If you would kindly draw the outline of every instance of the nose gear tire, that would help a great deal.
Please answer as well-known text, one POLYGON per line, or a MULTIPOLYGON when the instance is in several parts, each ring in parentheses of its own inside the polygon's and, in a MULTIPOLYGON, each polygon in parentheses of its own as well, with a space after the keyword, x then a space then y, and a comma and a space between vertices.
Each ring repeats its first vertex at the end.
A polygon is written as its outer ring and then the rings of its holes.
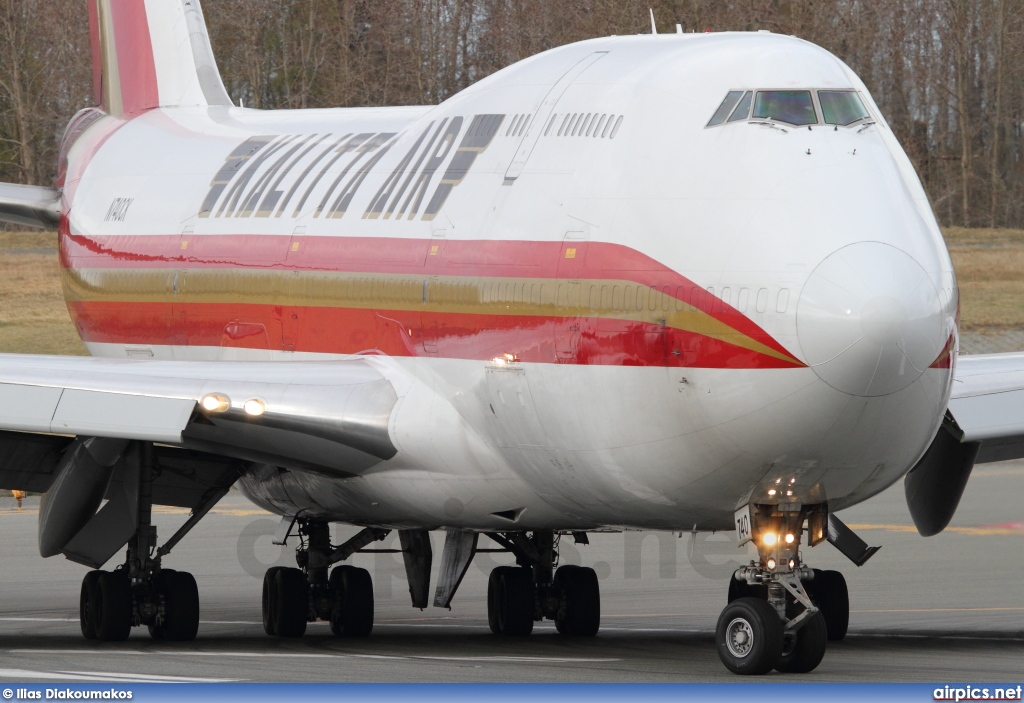
POLYGON ((825 621, 820 611, 809 619, 794 633, 784 636, 783 654, 774 669, 784 673, 806 673, 815 669, 823 659, 827 644, 827 634, 825 621))
POLYGON ((720 659, 729 670, 738 675, 762 675, 774 669, 781 659, 783 642, 783 625, 778 613, 765 601, 750 597, 741 597, 726 606, 719 617, 716 629, 716 643, 720 659))

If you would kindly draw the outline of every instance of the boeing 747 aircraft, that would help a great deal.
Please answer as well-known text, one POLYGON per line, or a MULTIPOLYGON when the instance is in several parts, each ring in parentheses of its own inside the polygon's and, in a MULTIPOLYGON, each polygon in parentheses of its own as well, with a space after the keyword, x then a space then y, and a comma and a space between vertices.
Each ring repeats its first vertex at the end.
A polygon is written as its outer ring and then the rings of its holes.
POLYGON ((45 492, 39 516, 39 551, 87 565, 80 595, 83 636, 116 642, 140 625, 164 641, 195 639, 200 618, 196 579, 160 563, 232 486, 282 518, 277 540, 299 537, 296 568, 271 568, 263 583, 263 621, 268 636, 300 637, 309 621, 328 620, 336 636, 367 637, 374 623, 370 573, 344 562, 394 529, 400 534, 413 607, 428 606, 432 557, 428 531, 447 531, 432 605, 448 607, 479 545, 511 552, 518 564, 494 569, 487 593, 489 627, 499 636, 527 635, 545 617, 565 636, 594 636, 600 628, 600 593, 593 569, 558 564, 558 541, 607 530, 734 530, 760 557, 734 574, 715 635, 722 662, 736 674, 811 671, 846 630, 850 609, 843 575, 814 569, 814 546, 829 542, 860 565, 874 552, 834 515, 904 479, 910 514, 922 535, 937 534, 949 523, 974 463, 1024 457, 1024 355, 958 357, 958 290, 950 258, 920 180, 861 80, 835 56, 803 40, 764 32, 610 37, 563 46, 514 64, 435 106, 265 111, 234 107, 217 71, 198 0, 89 0, 97 107, 78 112, 66 129, 54 188, 0 185, 0 219, 56 229, 68 312, 92 358, 0 355, 0 488, 45 492), (159 537, 149 518, 153 504, 192 509, 180 531, 159 537), (344 544, 331 544, 332 521, 364 528, 344 544), (98 570, 120 552, 125 561, 113 571, 98 570))

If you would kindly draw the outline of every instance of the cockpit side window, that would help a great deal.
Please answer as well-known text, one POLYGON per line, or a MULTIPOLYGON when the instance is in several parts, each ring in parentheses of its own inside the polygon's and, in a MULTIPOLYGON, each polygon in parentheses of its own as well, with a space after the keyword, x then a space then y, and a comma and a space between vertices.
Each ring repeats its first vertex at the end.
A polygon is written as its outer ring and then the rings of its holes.
POLYGON ((828 124, 845 126, 869 117, 870 115, 856 92, 850 91, 818 91, 819 102, 821 106, 824 122, 828 124))
POLYGON ((747 91, 728 119, 729 123, 748 119, 753 95, 751 91, 747 91))
POLYGON ((758 91, 754 103, 753 118, 758 119, 767 119, 786 123, 798 126, 817 124, 818 122, 812 98, 810 91, 788 91, 758 91))
POLYGON ((730 91, 717 110, 707 125, 708 127, 723 124, 733 111, 743 95, 743 91, 730 91))

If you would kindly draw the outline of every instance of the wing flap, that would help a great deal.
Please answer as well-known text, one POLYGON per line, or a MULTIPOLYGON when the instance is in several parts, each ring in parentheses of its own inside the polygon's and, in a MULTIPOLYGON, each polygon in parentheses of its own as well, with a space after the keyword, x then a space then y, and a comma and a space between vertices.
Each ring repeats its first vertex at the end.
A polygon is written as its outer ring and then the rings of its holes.
POLYGON ((0 427, 8 430, 34 432, 50 432, 50 424, 59 403, 63 388, 33 386, 18 384, 0 383, 0 427))
POLYGON ((62 394, 49 429, 51 433, 144 440, 169 443, 179 443, 196 405, 196 400, 115 393, 90 390, 66 389, 62 394))

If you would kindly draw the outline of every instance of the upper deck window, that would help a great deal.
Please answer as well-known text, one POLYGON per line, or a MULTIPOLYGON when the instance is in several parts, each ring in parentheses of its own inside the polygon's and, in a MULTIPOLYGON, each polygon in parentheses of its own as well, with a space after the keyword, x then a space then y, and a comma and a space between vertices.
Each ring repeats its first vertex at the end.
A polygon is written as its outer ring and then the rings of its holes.
POLYGON ((806 91, 758 91, 754 103, 753 118, 758 119, 768 119, 798 126, 817 124, 818 122, 810 90, 806 91))
POLYGON ((869 117, 869 113, 857 93, 852 91, 817 91, 825 124, 845 126, 869 117))

